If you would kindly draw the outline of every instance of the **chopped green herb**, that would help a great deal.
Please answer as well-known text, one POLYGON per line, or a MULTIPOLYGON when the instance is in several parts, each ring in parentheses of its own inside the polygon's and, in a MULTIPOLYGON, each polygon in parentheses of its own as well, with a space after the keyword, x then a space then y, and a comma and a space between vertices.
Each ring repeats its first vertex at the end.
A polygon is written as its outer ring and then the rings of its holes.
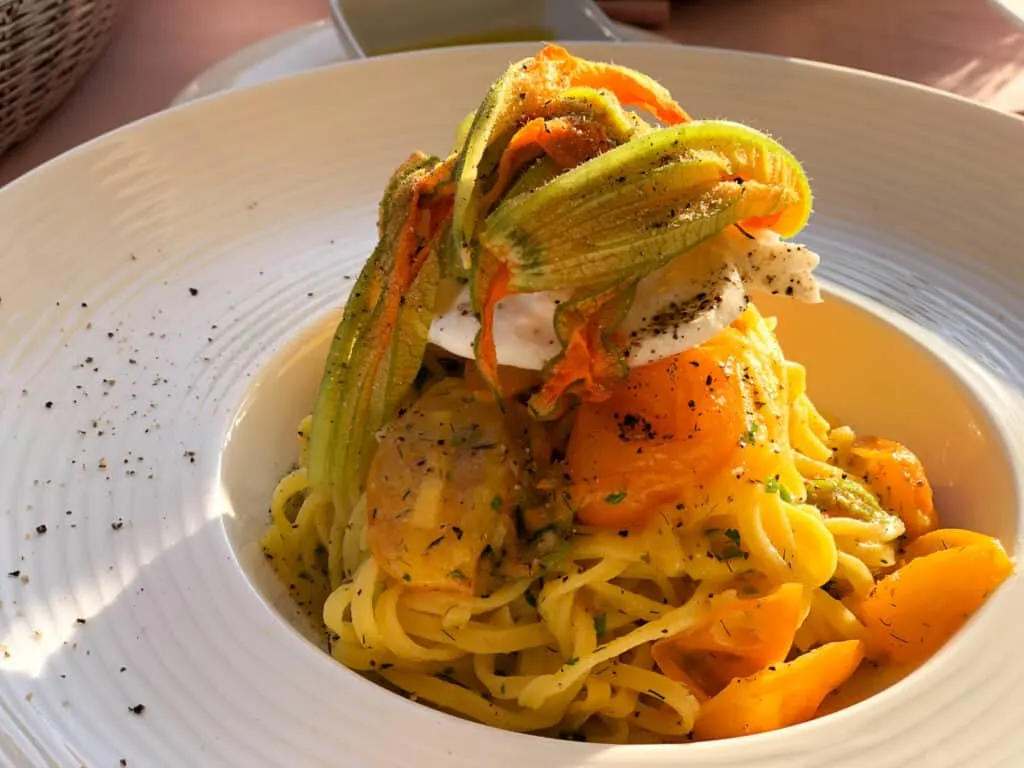
POLYGON ((740 547, 741 536, 738 530, 730 528, 725 530, 717 529, 709 529, 705 532, 712 540, 708 555, 721 561, 726 561, 738 558, 748 558, 749 554, 740 547))
POLYGON ((627 497, 627 493, 624 489, 607 495, 604 499, 606 503, 616 505, 622 502, 627 497))
POLYGON ((459 569, 455 569, 449 572, 449 577, 457 580, 466 580, 467 578, 465 574, 459 569))
POLYGON ((491 508, 496 511, 501 511, 503 502, 500 494, 493 497, 491 504, 491 508))
POLYGON ((567 659, 565 663, 566 666, 572 666, 576 664, 579 660, 578 657, 572 657, 568 659, 567 659))
POLYGON ((606 631, 606 613, 599 613, 594 616, 593 620, 595 632, 598 637, 600 637, 604 635, 606 631))
POLYGON ((402 577, 404 581, 409 582, 411 582, 412 578, 410 574, 409 573, 405 573, 402 577))
POLYGON ((537 599, 535 595, 531 592, 528 591, 524 594, 524 598, 527 604, 531 607, 536 608, 537 604, 537 599))
POLYGON ((756 435, 759 430, 759 423, 752 421, 748 423, 748 428, 740 440, 746 445, 750 445, 754 443, 756 439, 756 435))
POLYGON ((764 482, 765 489, 767 493, 775 494, 777 493, 784 502, 791 503, 793 500, 792 495, 786 487, 779 483, 777 477, 770 477, 764 482))

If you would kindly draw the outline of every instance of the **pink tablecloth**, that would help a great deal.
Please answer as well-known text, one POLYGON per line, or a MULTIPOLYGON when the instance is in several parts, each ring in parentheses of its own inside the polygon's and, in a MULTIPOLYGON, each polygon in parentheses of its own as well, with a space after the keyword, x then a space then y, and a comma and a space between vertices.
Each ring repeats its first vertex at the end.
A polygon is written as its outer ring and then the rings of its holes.
MULTIPOLYGON (((943 88, 1012 111, 1024 111, 1024 27, 1009 14, 986 0, 688 0, 673 3, 670 22, 660 32, 680 42, 752 50, 826 61, 892 75, 943 88)), ((255 41, 328 15, 325 0, 131 0, 121 25, 108 50, 67 102, 26 142, 0 160, 0 186, 54 156, 97 135, 163 108, 192 78, 222 58, 255 41)))

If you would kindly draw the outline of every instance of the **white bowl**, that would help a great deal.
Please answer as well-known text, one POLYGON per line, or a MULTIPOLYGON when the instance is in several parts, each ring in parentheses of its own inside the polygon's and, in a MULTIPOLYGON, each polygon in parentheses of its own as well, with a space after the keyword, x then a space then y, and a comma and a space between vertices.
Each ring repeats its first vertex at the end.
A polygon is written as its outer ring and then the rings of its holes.
MULTIPOLYGON (((294 422, 309 408, 329 326, 375 236, 376 203, 389 171, 414 148, 443 153, 457 124, 508 62, 537 50, 521 44, 380 57, 228 94, 169 111, 72 152, 0 191, 0 435, 0 561, 20 577, 0 577, 0 716, 0 754, 12 765, 195 765, 386 766, 720 766, 874 768, 1012 765, 1024 751, 1024 710, 1013 697, 1024 682, 1024 580, 1015 574, 939 655, 906 681, 862 705, 806 725, 729 742, 657 747, 602 747, 498 732, 401 699, 333 662, 268 605, 258 572, 239 556, 255 538, 271 484, 294 458, 294 422)), ((907 441, 927 463, 948 523, 974 523, 1019 552, 1024 476, 1024 261, 1019 259, 1019 223, 1024 217, 1024 123, 953 98, 880 78, 792 61, 670 46, 580 44, 573 51, 634 66, 663 81, 694 114, 731 117, 772 131, 805 162, 818 200, 805 241, 823 255, 830 300, 820 307, 776 306, 788 355, 809 364, 811 391, 823 406, 862 428, 907 441)))

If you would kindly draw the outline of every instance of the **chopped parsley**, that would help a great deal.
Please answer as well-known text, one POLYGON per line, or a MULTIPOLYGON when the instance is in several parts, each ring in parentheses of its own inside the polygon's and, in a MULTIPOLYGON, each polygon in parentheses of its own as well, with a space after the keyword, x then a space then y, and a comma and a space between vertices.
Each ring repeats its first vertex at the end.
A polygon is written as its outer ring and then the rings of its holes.
POLYGON ((741 537, 738 530, 731 528, 723 530, 714 528, 704 530, 711 541, 708 553, 709 556, 721 561, 727 561, 738 558, 747 559, 750 555, 741 548, 741 537))
POLYGON ((616 505, 622 502, 627 497, 627 493, 624 489, 607 495, 604 500, 606 503, 616 505))
POLYGON ((784 502, 791 503, 793 499, 792 495, 787 488, 780 483, 779 482, 777 477, 769 477, 764 483, 766 492, 773 494, 777 493, 784 502))
POLYGON ((741 442, 743 446, 751 445, 755 442, 757 433, 758 433, 760 426, 756 421, 752 420, 748 422, 748 429, 743 434, 741 438, 741 442))
POLYGON ((599 613, 594 616, 593 621, 595 632, 598 637, 604 636, 607 628, 606 615, 605 613, 599 613))

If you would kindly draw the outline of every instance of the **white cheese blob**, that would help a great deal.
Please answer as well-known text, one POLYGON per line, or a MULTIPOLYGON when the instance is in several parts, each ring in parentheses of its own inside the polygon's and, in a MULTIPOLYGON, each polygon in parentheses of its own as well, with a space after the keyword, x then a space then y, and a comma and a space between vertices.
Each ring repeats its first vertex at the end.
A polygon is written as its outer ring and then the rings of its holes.
MULTIPOLYGON (((787 295, 804 302, 820 302, 819 286, 812 273, 820 258, 803 246, 785 241, 771 231, 760 231, 752 237, 729 232, 714 251, 681 256, 638 282, 633 304, 617 330, 626 342, 626 356, 631 366, 638 366, 676 355, 708 340, 735 321, 747 306, 750 293, 760 291, 787 295)), ((570 291, 512 294, 496 305, 494 324, 498 364, 538 371, 561 350, 552 325, 556 306, 570 297, 570 291)), ((455 355, 471 359, 479 323, 471 311, 468 290, 464 289, 430 327, 429 341, 455 355)))

